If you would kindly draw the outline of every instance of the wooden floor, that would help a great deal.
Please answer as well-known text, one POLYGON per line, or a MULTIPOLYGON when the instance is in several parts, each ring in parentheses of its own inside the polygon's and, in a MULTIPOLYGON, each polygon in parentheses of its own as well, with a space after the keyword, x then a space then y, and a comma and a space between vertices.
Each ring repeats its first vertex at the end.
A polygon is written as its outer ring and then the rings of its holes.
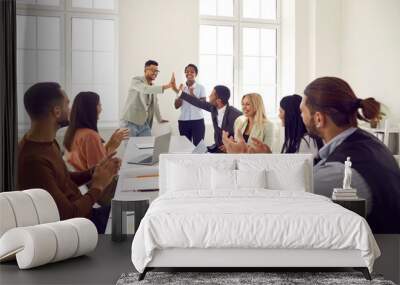
MULTIPOLYGON (((0 265, 0 285, 17 284, 115 284, 119 277, 122 273, 135 271, 130 259, 132 236, 125 241, 120 243, 112 242, 110 235, 100 235, 98 245, 95 251, 88 255, 28 270, 19 270, 17 266, 16 262, 9 262, 0 265)), ((382 252, 382 257, 375 262, 374 273, 379 273, 384 275, 385 279, 391 280, 400 285, 400 235, 377 235, 376 239, 382 252)))

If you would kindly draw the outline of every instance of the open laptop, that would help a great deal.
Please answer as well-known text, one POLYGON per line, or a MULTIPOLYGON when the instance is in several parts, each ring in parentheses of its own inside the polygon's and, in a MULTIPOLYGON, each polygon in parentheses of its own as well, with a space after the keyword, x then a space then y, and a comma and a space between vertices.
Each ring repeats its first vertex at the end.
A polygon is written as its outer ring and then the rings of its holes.
POLYGON ((129 161, 128 160, 128 164, 152 165, 159 161, 159 155, 162 153, 168 153, 169 151, 170 142, 171 138, 171 133, 167 133, 167 134, 162 135, 155 138, 154 144, 153 153, 152 155, 146 154, 141 155, 129 161))

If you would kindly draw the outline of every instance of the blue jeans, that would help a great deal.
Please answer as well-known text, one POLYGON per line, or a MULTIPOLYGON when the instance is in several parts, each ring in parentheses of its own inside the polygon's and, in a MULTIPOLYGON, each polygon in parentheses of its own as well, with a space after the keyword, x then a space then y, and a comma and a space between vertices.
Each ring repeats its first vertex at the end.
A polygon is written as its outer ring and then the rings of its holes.
POLYGON ((151 136, 151 129, 148 123, 146 122, 142 125, 138 125, 134 123, 127 121, 123 121, 124 127, 129 129, 130 135, 130 136, 134 137, 147 136, 151 136))

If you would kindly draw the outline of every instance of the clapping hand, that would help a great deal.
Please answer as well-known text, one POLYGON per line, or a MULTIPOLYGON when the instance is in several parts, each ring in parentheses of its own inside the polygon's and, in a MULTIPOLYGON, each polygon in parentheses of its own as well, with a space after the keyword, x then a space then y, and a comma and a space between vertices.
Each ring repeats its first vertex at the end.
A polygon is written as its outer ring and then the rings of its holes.
POLYGON ((91 187, 99 189, 103 191, 112 180, 114 176, 116 176, 120 168, 121 164, 121 160, 113 156, 117 153, 114 151, 109 154, 99 163, 95 166, 94 171, 92 178, 91 187))
POLYGON ((223 131, 223 135, 222 140, 225 147, 227 153, 247 153, 248 151, 248 147, 246 143, 243 138, 243 136, 239 134, 239 136, 236 141, 232 138, 234 137, 229 137, 229 133, 225 131, 223 131))
POLYGON ((251 153, 272 153, 271 149, 270 148, 267 144, 265 144, 261 141, 255 138, 252 138, 253 145, 250 146, 248 152, 251 153))
POLYGON ((114 132, 109 140, 106 144, 105 146, 107 150, 108 153, 113 152, 119 147, 122 141, 128 139, 129 137, 129 129, 125 128, 121 128, 119 129, 118 129, 114 132))

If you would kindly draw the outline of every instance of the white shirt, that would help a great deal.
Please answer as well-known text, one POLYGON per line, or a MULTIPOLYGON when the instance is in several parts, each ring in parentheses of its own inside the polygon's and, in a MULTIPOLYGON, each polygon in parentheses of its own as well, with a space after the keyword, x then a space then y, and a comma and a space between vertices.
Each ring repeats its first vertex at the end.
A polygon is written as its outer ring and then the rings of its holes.
MULTIPOLYGON (((192 105, 184 100, 183 100, 181 108, 181 113, 179 119, 180 121, 199 120, 204 118, 203 111, 199 108, 192 105)), ((201 98, 206 98, 205 89, 203 86, 197 83, 195 83, 190 87, 194 88, 193 92, 196 97, 200 99, 201 98)), ((189 86, 185 85, 183 92, 190 94, 189 86)))
POLYGON ((224 116, 226 109, 227 106, 226 105, 222 108, 217 110, 218 112, 217 120, 218 122, 218 127, 221 128, 224 116))
POLYGON ((313 158, 316 158, 318 155, 318 147, 316 143, 309 135, 305 135, 301 140, 299 148, 298 153, 309 154, 313 154, 313 158))

